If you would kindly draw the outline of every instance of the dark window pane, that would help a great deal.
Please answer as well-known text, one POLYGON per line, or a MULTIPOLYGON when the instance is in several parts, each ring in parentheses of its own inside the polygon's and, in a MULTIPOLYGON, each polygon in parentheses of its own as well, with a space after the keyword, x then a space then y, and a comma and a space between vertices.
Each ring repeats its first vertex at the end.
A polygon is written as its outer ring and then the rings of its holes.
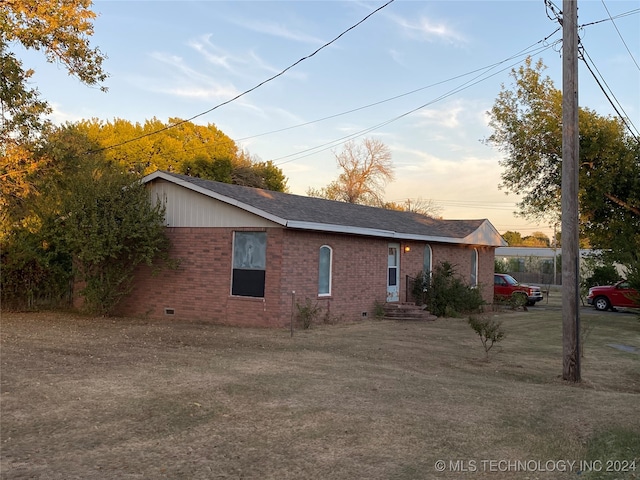
POLYGON ((392 267, 388 269, 389 275, 388 285, 391 286, 396 286, 397 284, 397 269, 392 267))
POLYGON ((264 297, 265 285, 265 270, 248 270, 234 269, 233 272, 232 295, 255 297, 264 297))

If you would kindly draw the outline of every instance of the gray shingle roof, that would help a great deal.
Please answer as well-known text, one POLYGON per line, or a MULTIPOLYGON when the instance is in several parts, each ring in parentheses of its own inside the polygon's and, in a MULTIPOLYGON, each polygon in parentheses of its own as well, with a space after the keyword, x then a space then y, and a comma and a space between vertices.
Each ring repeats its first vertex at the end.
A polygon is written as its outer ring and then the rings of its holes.
POLYGON ((353 229, 355 233, 366 234, 366 231, 392 231, 400 238, 420 238, 424 237, 450 239, 457 243, 472 243, 499 246, 503 243, 498 233, 486 219, 466 220, 449 220, 435 219, 411 212, 404 212, 347 203, 228 184, 174 173, 159 171, 145 177, 144 182, 159 178, 176 182, 205 194, 209 192, 218 199, 232 203, 240 208, 251 207, 252 212, 282 219, 284 224, 292 228, 304 228, 333 231, 332 226, 344 227, 340 230, 353 229), (482 241, 454 241, 476 236, 482 230, 482 241), (493 238, 493 231, 497 237, 488 243, 486 234, 493 238))

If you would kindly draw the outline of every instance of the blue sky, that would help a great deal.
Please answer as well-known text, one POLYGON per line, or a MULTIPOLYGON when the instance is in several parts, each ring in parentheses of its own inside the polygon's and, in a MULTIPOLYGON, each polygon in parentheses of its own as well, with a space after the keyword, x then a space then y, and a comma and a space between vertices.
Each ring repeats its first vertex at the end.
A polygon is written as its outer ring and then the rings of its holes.
MULTIPOLYGON (((560 30, 543 42, 559 25, 549 18, 543 1, 420 1, 396 0, 328 47, 253 92, 196 119, 195 123, 213 123, 252 154, 282 167, 292 193, 304 194, 308 187, 321 188, 338 176, 334 154, 348 136, 378 138, 391 148, 396 178, 386 189, 386 200, 431 199, 441 206, 444 218, 488 218, 500 232, 516 230, 526 235, 540 229, 550 234, 549 226, 530 223, 513 215, 518 197, 499 190, 501 153, 480 141, 491 134, 486 117, 503 83, 510 84, 508 70, 521 64, 523 51, 543 60, 557 88, 561 88, 560 30)), ((352 1, 97 1, 92 8, 98 13, 93 41, 107 56, 108 94, 81 84, 56 65, 46 64, 40 52, 19 52, 26 67, 35 68, 34 83, 54 108, 53 119, 57 122, 94 118, 109 120, 117 117, 137 122, 154 117, 166 122, 170 117, 188 118, 210 109, 269 78, 308 55, 386 2, 352 1)), ((606 20, 583 28, 580 33, 585 50, 634 125, 640 128, 640 1, 579 0, 579 25, 606 20), (634 10, 635 14, 615 17, 634 10)), ((615 113, 586 68, 579 65, 579 103, 602 114, 615 113)))

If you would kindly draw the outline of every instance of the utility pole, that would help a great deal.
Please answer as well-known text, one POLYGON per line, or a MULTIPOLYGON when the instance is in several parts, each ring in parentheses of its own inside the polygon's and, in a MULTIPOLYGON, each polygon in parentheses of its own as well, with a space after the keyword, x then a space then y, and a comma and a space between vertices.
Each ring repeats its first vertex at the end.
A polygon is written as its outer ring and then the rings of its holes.
POLYGON ((578 119, 578 65, 577 0, 563 0, 562 24, 563 30, 563 80, 562 175, 561 200, 562 216, 561 220, 562 248, 562 312, 563 352, 563 380, 577 382, 581 381, 579 344, 580 338, 579 298, 578 278, 579 264, 578 197, 579 142, 578 119))

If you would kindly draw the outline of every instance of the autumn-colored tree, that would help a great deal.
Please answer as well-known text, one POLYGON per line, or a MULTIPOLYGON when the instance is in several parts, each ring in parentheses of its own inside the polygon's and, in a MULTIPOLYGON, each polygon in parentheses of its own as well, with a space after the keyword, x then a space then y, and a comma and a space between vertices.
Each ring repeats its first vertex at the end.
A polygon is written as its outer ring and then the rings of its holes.
POLYGON ((38 149, 41 135, 51 125, 44 116, 51 112, 47 102, 39 97, 38 91, 28 83, 34 72, 23 64, 9 48, 14 44, 21 44, 23 48, 44 52, 47 60, 64 66, 69 73, 88 85, 99 85, 108 77, 101 67, 105 56, 97 49, 90 46, 89 38, 93 33, 94 12, 90 10, 91 0, 4 0, 0 9, 0 112, 2 116, 0 127, 0 208, 1 213, 0 238, 19 216, 16 212, 23 208, 21 204, 25 196, 34 194, 33 178, 49 165, 48 159, 41 156, 36 159, 34 151, 38 149))
POLYGON ((97 119, 85 120, 69 126, 98 146, 96 152, 125 171, 145 175, 157 170, 164 170, 229 183, 280 191, 287 191, 286 178, 280 169, 270 162, 264 162, 237 147, 236 143, 213 124, 199 125, 176 118, 170 118, 167 123, 154 118, 143 123, 135 123, 122 119, 103 121, 97 119))
POLYGON ((543 248, 550 247, 550 240, 548 236, 542 232, 537 231, 530 235, 523 238, 522 242, 522 246, 543 248))
POLYGON ((383 194, 385 185, 394 179, 394 175, 390 149, 382 141, 371 138, 365 138, 360 144, 350 141, 344 144, 342 152, 334 152, 337 164, 341 170, 337 180, 333 181, 326 187, 319 189, 308 189, 306 195, 351 203, 362 204, 376 206, 384 206, 383 194))
POLYGON ((523 240, 521 234, 518 232, 510 231, 508 231, 503 234, 502 235, 503 239, 507 242, 509 247, 521 246, 523 240))
POLYGON ((90 46, 90 37, 93 33, 93 21, 97 15, 90 9, 92 4, 91 0, 5 0, 0 11, 0 37, 5 42, 18 42, 26 48, 45 52, 47 61, 63 65, 69 73, 87 85, 100 85, 108 76, 101 67, 105 57, 99 49, 90 46))
POLYGON ((35 152, 35 158, 42 156, 49 158, 53 168, 34 179, 37 193, 25 197, 23 217, 6 231, 0 256, 3 274, 0 278, 3 305, 30 307, 39 306, 44 299, 50 307, 68 297, 70 280, 74 279, 84 282, 84 287, 79 293, 85 297, 87 308, 95 313, 108 314, 127 291, 136 265, 143 263, 148 264, 166 255, 169 246, 164 227, 164 213, 161 206, 153 205, 144 186, 138 182, 139 175, 124 172, 116 165, 102 158, 100 153, 87 153, 96 150, 97 146, 71 126, 51 129, 41 148, 35 152))

